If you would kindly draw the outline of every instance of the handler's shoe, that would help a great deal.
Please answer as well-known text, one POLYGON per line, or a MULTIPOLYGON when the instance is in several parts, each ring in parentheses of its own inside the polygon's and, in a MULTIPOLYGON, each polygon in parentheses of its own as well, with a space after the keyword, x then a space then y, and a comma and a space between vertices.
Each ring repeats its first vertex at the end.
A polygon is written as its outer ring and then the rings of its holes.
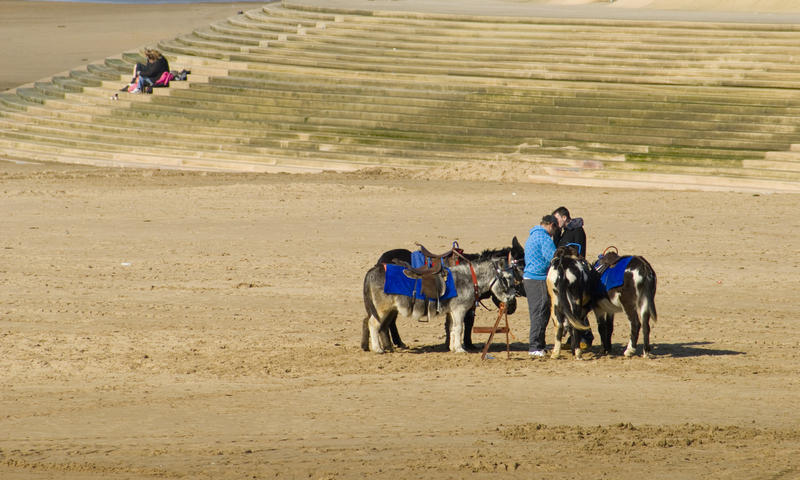
POLYGON ((529 355, 532 357, 545 357, 545 351, 543 350, 535 350, 533 351, 529 351, 529 355))

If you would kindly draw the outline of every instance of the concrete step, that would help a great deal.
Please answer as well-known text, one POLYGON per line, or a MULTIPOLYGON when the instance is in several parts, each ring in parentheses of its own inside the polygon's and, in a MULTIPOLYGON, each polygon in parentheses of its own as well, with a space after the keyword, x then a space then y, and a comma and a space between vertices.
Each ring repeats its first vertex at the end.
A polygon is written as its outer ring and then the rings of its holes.
MULTIPOLYGON (((457 65, 464 62, 488 62, 499 65, 539 65, 572 64, 590 65, 595 68, 620 66, 649 69, 692 69, 705 72, 713 71, 734 74, 760 74, 765 77, 777 74, 788 74, 797 73, 798 69, 791 61, 792 55, 783 52, 774 55, 693 53, 663 53, 646 51, 638 52, 615 47, 603 50, 589 44, 583 49, 566 47, 558 44, 526 48, 522 54, 519 47, 495 49, 484 46, 470 48, 463 46, 459 49, 440 49, 428 44, 413 44, 394 42, 383 42, 386 46, 366 45, 332 41, 330 37, 319 35, 299 38, 294 41, 271 41, 267 42, 249 41, 251 45, 297 52, 311 51, 333 55, 344 55, 352 57, 382 57, 387 61, 403 62, 412 61, 438 65, 457 65)), ((211 36, 195 30, 195 35, 207 40, 237 39, 243 43, 248 42, 244 37, 211 36)))
POLYGON ((260 42, 197 31, 193 34, 182 36, 177 39, 183 45, 211 50, 223 50, 227 52, 242 52, 262 61, 276 55, 296 57, 299 49, 306 60, 315 59, 322 61, 333 57, 342 64, 361 64, 375 68, 381 65, 391 64, 397 68, 413 68, 405 63, 411 63, 414 68, 447 69, 458 71, 475 70, 488 67, 498 70, 521 70, 525 72, 540 70, 556 73, 602 73, 610 75, 649 76, 657 75, 663 78, 689 78, 726 75, 736 77, 729 80, 757 80, 783 82, 791 81, 798 71, 790 62, 775 66, 764 62, 729 62, 705 59, 692 62, 684 59, 672 62, 661 60, 639 60, 621 51, 617 56, 601 57, 596 50, 583 55, 545 54, 535 56, 517 55, 500 56, 491 54, 482 55, 467 51, 458 57, 451 54, 423 53, 401 49, 385 50, 318 48, 303 42, 276 42, 269 48, 260 42))
POLYGON ((771 161, 785 163, 792 163, 796 162, 800 165, 800 151, 794 149, 797 148, 793 145, 791 145, 789 150, 785 151, 774 151, 766 152, 764 159, 767 161, 771 161))
MULTIPOLYGON (((540 122, 553 120, 560 122, 623 125, 638 125, 646 121, 648 126, 697 130, 760 132, 778 134, 795 134, 800 126, 800 118, 792 116, 751 116, 705 112, 659 111, 652 105, 621 102, 615 105, 586 107, 580 106, 572 107, 569 103, 554 105, 552 99, 543 99, 542 105, 533 105, 529 102, 519 102, 515 104, 480 102, 475 98, 468 100, 458 100, 454 97, 443 100, 418 99, 409 97, 393 98, 374 90, 369 96, 343 93, 318 93, 309 88, 291 90, 291 85, 279 90, 251 87, 240 87, 226 79, 217 78, 212 85, 202 85, 171 96, 171 101, 217 102, 230 104, 232 109, 239 105, 293 108, 306 108, 309 104, 320 110, 340 109, 344 111, 356 108, 362 111, 375 111, 412 114, 439 112, 440 117, 469 115, 475 118, 513 121, 529 121, 533 118, 540 122)), ((585 105, 576 100, 575 105, 585 105)))
POLYGON ((211 151, 217 150, 249 154, 295 156, 315 155, 319 159, 356 162, 373 162, 363 158, 386 157, 419 158, 432 162, 447 161, 480 160, 490 159, 498 154, 508 152, 511 148, 502 148, 498 151, 480 150, 466 151, 458 148, 448 149, 432 149, 419 145, 397 145, 392 147, 382 143, 377 145, 347 141, 322 142, 299 138, 243 137, 233 137, 223 138, 196 134, 172 132, 162 132, 157 139, 144 136, 130 136, 131 129, 100 127, 75 124, 59 125, 54 122, 44 123, 20 122, 0 117, 0 130, 10 137, 17 138, 23 134, 62 138, 68 141, 87 141, 101 143, 111 142, 138 148, 143 146, 176 149, 193 149, 211 151))
POLYGON ((745 36, 766 37, 795 36, 800 30, 796 25, 782 23, 748 24, 713 22, 669 21, 582 18, 554 18, 486 16, 464 15, 448 13, 430 13, 386 10, 382 11, 361 10, 313 5, 304 5, 285 0, 280 5, 276 4, 266 6, 262 9, 272 15, 289 15, 301 17, 314 17, 321 14, 332 15, 344 22, 358 20, 369 23, 414 24, 432 28, 435 24, 450 25, 460 28, 468 25, 478 29, 497 29, 499 25, 506 29, 522 26, 534 25, 538 28, 551 28, 569 32, 576 29, 594 26, 618 29, 622 27, 637 28, 641 34, 647 34, 655 30, 674 31, 676 36, 683 36, 687 33, 700 29, 708 36, 719 36, 740 38, 745 36))
POLYGON ((293 68, 285 70, 279 65, 266 66, 259 64, 250 64, 247 69, 231 69, 230 77, 256 79, 269 82, 277 76, 284 78, 295 78, 294 83, 305 84, 313 83, 322 89, 326 85, 339 86, 344 85, 365 87, 393 85, 392 89, 422 92, 465 92, 489 96, 541 96, 544 91, 546 96, 576 98, 613 98, 651 101, 655 98, 668 103, 680 102, 688 104, 723 104, 772 107, 800 106, 800 99, 790 91, 767 89, 699 86, 695 87, 663 85, 651 85, 629 84, 618 85, 603 83, 503 79, 502 83, 485 78, 452 77, 433 75, 387 75, 371 72, 367 75, 351 72, 336 70, 328 72, 310 68, 293 68), (312 82, 313 77, 325 81, 312 82))
POLYGON ((189 157, 165 154, 149 155, 101 152, 89 149, 72 149, 66 150, 60 147, 36 143, 20 143, 0 138, 0 148, 4 148, 6 157, 27 160, 81 164, 99 166, 133 168, 147 168, 238 172, 295 173, 318 173, 324 171, 353 171, 356 167, 349 165, 327 164, 321 163, 303 165, 288 159, 262 159, 255 161, 230 157, 223 160, 189 157))
MULTIPOLYGON (((779 171, 800 172, 800 157, 793 158, 789 157, 781 161, 779 156, 774 159, 763 159, 745 160, 741 163, 743 168, 761 171, 768 170, 779 171)), ((789 152, 780 152, 784 154, 789 152)), ((777 152, 769 152, 773 154, 777 152)))
MULTIPOLYGON (((260 130, 246 137, 242 136, 242 128, 205 127, 196 123, 186 124, 172 123, 171 128, 160 132, 161 137, 179 139, 190 142, 194 139, 208 143, 244 143, 253 145, 260 144, 276 147, 291 144, 307 144, 306 149, 315 149, 317 145, 349 145, 354 147, 363 146, 374 148, 406 150, 418 150, 437 153, 443 151, 461 158, 477 154, 482 158, 490 154, 512 153, 519 147, 499 144, 478 144, 430 141, 422 138, 409 139, 359 136, 357 132, 329 134, 286 130, 260 130)), ((9 110, 1 116, 21 124, 40 125, 62 130, 76 129, 80 131, 101 132, 111 135, 126 136, 132 131, 141 131, 152 127, 152 120, 138 120, 129 116, 93 116, 91 122, 67 119, 46 115, 9 110)))
POLYGON ((675 144, 711 146, 761 144, 765 147, 772 148, 790 144, 795 135, 776 132, 737 131, 725 129, 721 123, 704 130, 696 129, 697 124, 683 125, 677 122, 651 125, 637 121, 622 119, 614 120, 590 118, 563 116, 530 115, 521 119, 481 116, 481 112, 467 112, 469 116, 459 116, 457 112, 445 114, 423 109, 400 109, 394 112, 389 109, 368 110, 358 105, 340 104, 327 109, 321 106, 303 108, 293 105, 287 107, 264 105, 234 105, 220 102, 200 102, 171 97, 155 98, 148 105, 134 104, 130 107, 137 112, 146 109, 150 115, 157 114, 163 116, 200 114, 208 118, 305 123, 360 126, 364 128, 381 128, 401 130, 428 130, 434 127, 437 132, 455 134, 472 132, 482 136, 497 136, 508 135, 514 138, 523 138, 532 131, 541 136, 546 132, 558 133, 563 129, 600 135, 645 137, 658 144, 666 143, 656 138, 682 139, 669 144, 675 144))
POLYGON ((0 126, 6 138, 21 140, 32 140, 60 145, 66 148, 90 147, 99 150, 126 151, 131 150, 145 154, 155 154, 159 149, 183 152, 192 152, 199 155, 235 154, 269 158, 273 157, 296 158, 301 159, 305 162, 312 158, 320 161, 359 164, 377 164, 376 158, 382 158, 381 162, 391 162, 400 160, 417 164, 432 164, 444 161, 453 161, 491 159, 496 153, 485 152, 475 153, 388 148, 384 146, 373 146, 350 144, 325 144, 285 140, 278 143, 255 139, 221 144, 209 138, 206 144, 198 136, 191 140, 169 138, 165 135, 158 138, 124 135, 93 130, 89 128, 64 130, 43 125, 23 124, 4 122, 0 118, 0 126))

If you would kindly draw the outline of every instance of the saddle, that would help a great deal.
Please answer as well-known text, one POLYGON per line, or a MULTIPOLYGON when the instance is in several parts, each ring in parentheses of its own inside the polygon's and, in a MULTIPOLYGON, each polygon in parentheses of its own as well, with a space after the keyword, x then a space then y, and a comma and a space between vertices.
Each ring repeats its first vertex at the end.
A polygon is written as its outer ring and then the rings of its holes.
POLYGON ((443 267, 441 260, 435 262, 432 266, 413 267, 405 261, 396 261, 395 263, 404 267, 403 274, 407 277, 416 280, 421 280, 421 292, 426 297, 432 299, 438 299, 444 295, 446 288, 447 274, 449 273, 443 267))
POLYGON ((435 265, 436 263, 443 264, 450 266, 458 265, 463 257, 463 249, 459 248, 458 244, 455 240, 451 249, 441 254, 433 254, 418 242, 414 243, 419 247, 420 251, 425 258, 428 265, 435 265))
POLYGON ((598 260, 594 263, 594 269, 600 274, 617 264, 622 257, 618 255, 618 249, 614 246, 608 246, 602 254, 598 256, 598 260))

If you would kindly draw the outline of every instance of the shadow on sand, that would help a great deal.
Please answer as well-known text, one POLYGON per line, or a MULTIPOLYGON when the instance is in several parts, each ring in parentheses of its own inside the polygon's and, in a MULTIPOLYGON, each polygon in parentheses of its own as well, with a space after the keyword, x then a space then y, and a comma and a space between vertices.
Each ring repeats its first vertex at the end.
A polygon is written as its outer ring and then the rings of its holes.
POLYGON ((706 347, 714 344, 714 342, 706 341, 700 342, 672 343, 659 343, 653 345, 653 354, 657 356, 667 356, 675 358, 697 357, 704 356, 719 356, 744 355, 746 352, 723 349, 717 349, 706 347))
MULTIPOLYGON (((686 358, 708 356, 721 356, 744 355, 745 352, 732 350, 711 348, 714 342, 703 341, 699 342, 671 343, 661 343, 653 344, 652 354, 657 357, 686 358)), ((439 353, 447 352, 448 348, 443 344, 435 345, 422 345, 399 351, 414 354, 439 353)), ((499 353, 507 351, 504 340, 497 342, 496 337, 489 349, 490 353, 499 353)), ((528 343, 514 342, 509 345, 510 352, 528 352, 528 343)), ((613 344, 613 356, 622 356, 625 346, 624 344, 613 344)), ((485 343, 475 340, 475 348, 469 353, 480 353, 485 343)), ((596 356, 602 356, 600 345, 591 346, 591 352, 596 356)), ((641 355, 642 347, 641 342, 638 348, 638 355, 641 355)), ((569 346, 565 345, 565 354, 569 354, 569 346)))

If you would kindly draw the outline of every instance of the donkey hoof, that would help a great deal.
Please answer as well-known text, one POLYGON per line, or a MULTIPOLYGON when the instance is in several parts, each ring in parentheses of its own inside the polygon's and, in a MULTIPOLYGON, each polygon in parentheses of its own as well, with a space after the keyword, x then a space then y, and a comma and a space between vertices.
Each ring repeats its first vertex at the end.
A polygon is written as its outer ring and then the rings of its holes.
POLYGON ((630 349, 626 349, 624 352, 624 356, 629 358, 635 355, 635 350, 630 349))
POLYGON ((643 352, 642 357, 645 359, 652 359, 653 357, 651 353, 649 352, 643 352))

